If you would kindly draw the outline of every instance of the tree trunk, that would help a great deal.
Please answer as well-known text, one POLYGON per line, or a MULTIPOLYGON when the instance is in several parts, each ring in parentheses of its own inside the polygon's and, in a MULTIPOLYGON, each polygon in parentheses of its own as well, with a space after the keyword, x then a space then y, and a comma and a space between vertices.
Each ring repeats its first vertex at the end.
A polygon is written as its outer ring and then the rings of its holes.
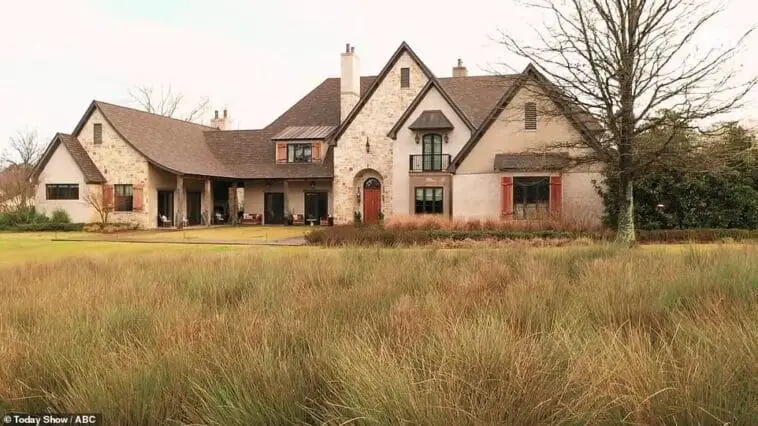
POLYGON ((619 198, 617 228, 615 243, 629 245, 635 241, 634 209, 633 194, 633 183, 631 178, 623 172, 619 181, 619 198))

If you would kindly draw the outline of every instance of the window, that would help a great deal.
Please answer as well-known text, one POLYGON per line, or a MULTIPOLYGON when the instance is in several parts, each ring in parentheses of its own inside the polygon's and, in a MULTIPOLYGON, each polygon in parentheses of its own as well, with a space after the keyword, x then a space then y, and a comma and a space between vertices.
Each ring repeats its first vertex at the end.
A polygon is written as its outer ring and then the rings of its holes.
POLYGON ((426 134, 423 138, 422 152, 423 158, 423 171, 437 171, 442 170, 442 136, 438 134, 426 134))
POLYGON ((524 123, 525 127, 525 130, 537 130, 537 110, 535 102, 529 102, 525 104, 525 119, 524 123))
POLYGON ((94 144, 102 144, 102 124, 100 123, 95 123, 93 129, 93 134, 94 144))
POLYGON ((410 69, 408 68, 401 68, 401 78, 400 80, 401 88, 406 88, 410 87, 410 69))
POLYGON ((312 144, 288 144, 288 152, 287 163, 308 163, 312 162, 312 144))
POLYGON ((538 219, 547 217, 549 213, 549 177, 516 177, 513 182, 514 198, 513 212, 515 219, 538 219))
POLYGON ((78 184, 46 184, 46 200, 79 200, 79 188, 78 184))
POLYGON ((415 209, 415 214, 443 214, 443 187, 418 187, 414 189, 416 194, 415 209))
POLYGON ((133 211, 133 185, 119 184, 114 185, 115 201, 114 203, 115 211, 133 211))

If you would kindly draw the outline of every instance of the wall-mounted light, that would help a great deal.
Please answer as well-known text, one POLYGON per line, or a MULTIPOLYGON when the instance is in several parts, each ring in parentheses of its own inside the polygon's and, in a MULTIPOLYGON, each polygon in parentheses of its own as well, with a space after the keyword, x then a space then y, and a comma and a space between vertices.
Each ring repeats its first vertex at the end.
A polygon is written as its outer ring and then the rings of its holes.
POLYGON ((449 141, 449 134, 447 133, 445 133, 444 140, 445 143, 448 143, 449 141))
POLYGON ((361 189, 358 187, 356 187, 356 201, 359 205, 361 201, 361 189))
POLYGON ((420 142, 420 136, 418 132, 416 132, 415 135, 415 140, 416 144, 419 144, 420 142))
POLYGON ((310 184, 310 188, 313 189, 317 186, 316 185, 315 181, 311 181, 310 184))
POLYGON ((370 148, 369 137, 367 137, 366 139, 366 143, 365 145, 367 154, 368 153, 370 153, 370 148))

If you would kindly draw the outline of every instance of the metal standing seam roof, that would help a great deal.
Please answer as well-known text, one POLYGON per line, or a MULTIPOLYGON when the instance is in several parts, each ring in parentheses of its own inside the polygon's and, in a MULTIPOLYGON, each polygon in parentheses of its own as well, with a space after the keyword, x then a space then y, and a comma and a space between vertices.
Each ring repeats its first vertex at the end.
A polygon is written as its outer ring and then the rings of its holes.
POLYGON ((329 136, 336 126, 324 125, 318 125, 316 126, 289 126, 270 139, 275 140, 313 140, 324 139, 329 136))

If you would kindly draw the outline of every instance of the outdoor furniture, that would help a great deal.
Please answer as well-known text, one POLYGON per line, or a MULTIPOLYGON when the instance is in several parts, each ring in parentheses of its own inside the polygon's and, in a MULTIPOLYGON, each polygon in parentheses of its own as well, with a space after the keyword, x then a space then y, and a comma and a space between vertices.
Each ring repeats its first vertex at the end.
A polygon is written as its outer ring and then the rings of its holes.
POLYGON ((243 224, 249 224, 258 225, 262 224, 262 215, 260 214, 250 214, 244 213, 240 223, 243 224))
POLYGON ((173 222, 164 215, 160 215, 159 218, 161 228, 162 227, 171 227, 173 222))
POLYGON ((223 224, 225 221, 224 216, 220 213, 216 212, 214 216, 215 216, 215 224, 223 224))
POLYGON ((310 225, 308 226, 314 226, 317 221, 318 223, 318 219, 314 218, 310 218, 305 221, 310 225))
POLYGON ((329 226, 330 224, 329 217, 322 217, 319 222, 320 225, 323 226, 329 226))
POLYGON ((302 214, 295 214, 293 217, 293 225, 303 225, 305 224, 304 217, 302 214))

